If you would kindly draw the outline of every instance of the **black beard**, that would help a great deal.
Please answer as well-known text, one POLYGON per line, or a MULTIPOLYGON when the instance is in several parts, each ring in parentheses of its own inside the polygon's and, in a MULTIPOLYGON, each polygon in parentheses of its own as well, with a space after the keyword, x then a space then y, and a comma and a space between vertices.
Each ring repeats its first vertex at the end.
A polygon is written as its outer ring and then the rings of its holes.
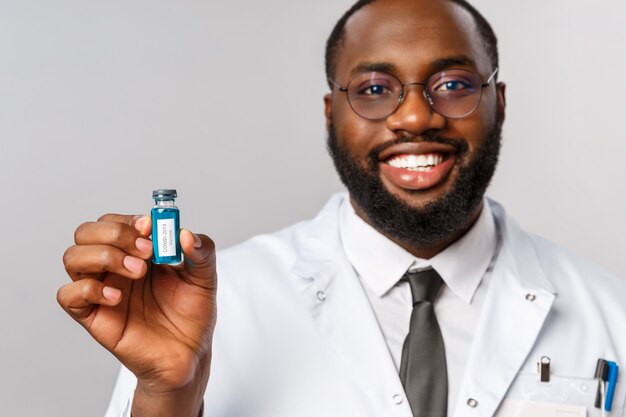
MULTIPOLYGON (((372 226, 393 240, 415 248, 427 247, 444 242, 454 236, 462 233, 468 227, 474 213, 481 203, 485 192, 493 176, 497 164, 501 140, 501 123, 497 119, 486 133, 474 155, 469 159, 467 142, 463 140, 453 140, 431 135, 422 136, 419 140, 426 142, 440 142, 454 145, 457 150, 456 156, 459 164, 459 172, 451 190, 435 201, 428 203, 424 208, 414 208, 403 202, 385 188, 379 176, 379 155, 382 150, 398 143, 415 141, 415 138, 401 138, 373 149, 368 156, 368 169, 361 168, 348 150, 339 143, 332 120, 329 127, 327 146, 341 180, 348 190, 352 200, 363 212, 372 226)), ((422 191, 412 191, 417 194, 422 191)))

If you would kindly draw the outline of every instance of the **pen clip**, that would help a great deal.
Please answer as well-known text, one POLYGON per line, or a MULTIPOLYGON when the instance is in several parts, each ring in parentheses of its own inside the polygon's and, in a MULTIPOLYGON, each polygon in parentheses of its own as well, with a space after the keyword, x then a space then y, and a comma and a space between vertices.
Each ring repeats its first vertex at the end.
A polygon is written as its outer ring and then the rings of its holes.
POLYGON ((537 364, 539 376, 540 378, 540 382, 549 382, 550 380, 550 363, 551 361, 549 357, 545 356, 543 356, 537 364))
POLYGON ((597 362, 594 378, 598 381, 598 385, 596 394, 595 403, 594 402, 595 408, 599 409, 603 407, 602 401, 604 393, 603 394, 604 382, 608 381, 608 376, 609 366, 607 361, 601 358, 599 358, 597 362))

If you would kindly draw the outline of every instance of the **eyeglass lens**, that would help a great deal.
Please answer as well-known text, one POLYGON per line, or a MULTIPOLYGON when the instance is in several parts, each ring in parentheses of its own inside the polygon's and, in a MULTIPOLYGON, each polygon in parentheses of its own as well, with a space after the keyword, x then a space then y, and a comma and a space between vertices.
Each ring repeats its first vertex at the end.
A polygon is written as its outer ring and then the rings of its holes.
MULTIPOLYGON (((452 69, 437 73, 430 77, 424 86, 424 93, 434 111, 446 117, 457 118, 466 116, 473 112, 480 101, 482 93, 482 80, 471 71, 459 69, 452 69)), ((407 86, 419 83, 409 83, 404 86, 396 77, 390 74, 381 72, 364 72, 353 78, 347 87, 348 101, 355 112, 365 118, 374 120, 384 118, 392 114, 399 106, 403 99, 404 90, 407 86)))

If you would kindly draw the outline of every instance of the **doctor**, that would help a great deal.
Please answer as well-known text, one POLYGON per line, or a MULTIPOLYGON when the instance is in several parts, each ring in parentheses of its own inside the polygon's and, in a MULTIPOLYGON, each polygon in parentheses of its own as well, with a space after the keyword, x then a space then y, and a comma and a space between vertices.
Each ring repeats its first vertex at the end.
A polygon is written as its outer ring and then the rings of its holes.
MULTIPOLYGON (((151 265, 150 218, 109 214, 77 228, 74 245, 63 256, 71 282, 57 291, 60 305, 123 364, 107 416, 159 416, 343 416, 492 416, 527 407, 574 407, 565 411, 600 415, 593 405, 596 392, 593 377, 598 357, 623 365, 626 357, 626 283, 550 243, 522 231, 497 203, 483 197, 497 164, 505 106, 505 85, 498 81, 497 39, 486 20, 464 0, 361 0, 339 20, 327 43, 326 68, 331 92, 324 97, 329 151, 348 193, 333 196, 316 218, 269 235, 259 236, 216 255, 210 238, 183 229, 180 236, 186 262, 174 267, 151 265), (537 364, 543 356, 551 359, 550 383, 538 383, 537 364)), ((624 383, 618 384, 610 415, 623 415, 624 383)))

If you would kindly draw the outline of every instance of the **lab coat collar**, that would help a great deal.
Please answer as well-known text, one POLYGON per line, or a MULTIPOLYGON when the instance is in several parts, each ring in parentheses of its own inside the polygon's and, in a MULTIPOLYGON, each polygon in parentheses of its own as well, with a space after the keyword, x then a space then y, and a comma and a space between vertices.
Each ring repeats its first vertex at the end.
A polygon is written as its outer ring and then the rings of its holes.
POLYGON ((556 289, 546 275, 533 246, 527 233, 523 231, 514 219, 506 213, 503 207, 498 203, 491 199, 487 199, 494 216, 500 236, 500 240, 514 256, 512 267, 518 274, 519 279, 529 287, 538 287, 556 295, 556 289))

